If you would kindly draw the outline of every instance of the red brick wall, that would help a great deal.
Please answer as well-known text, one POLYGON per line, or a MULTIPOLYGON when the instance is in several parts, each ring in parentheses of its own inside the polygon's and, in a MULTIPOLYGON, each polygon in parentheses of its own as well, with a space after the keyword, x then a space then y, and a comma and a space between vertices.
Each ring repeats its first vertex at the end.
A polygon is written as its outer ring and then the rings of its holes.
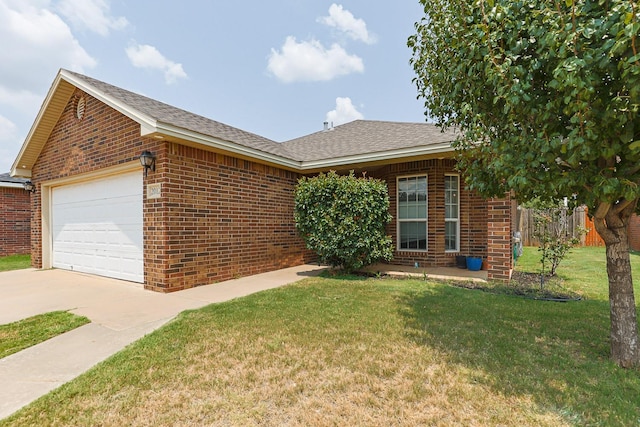
POLYGON ((30 193, 21 188, 10 188, 0 187, 0 256, 4 256, 18 254, 28 254, 30 250, 30 193))
POLYGON ((444 178, 446 174, 454 173, 455 160, 450 159, 435 159, 390 165, 374 175, 386 180, 388 185, 390 201, 390 211, 394 218, 386 230, 392 237, 394 246, 397 246, 397 178, 409 175, 426 174, 428 189, 428 239, 427 252, 395 251, 393 263, 412 266, 417 262, 422 266, 455 266, 455 255, 487 256, 486 238, 487 234, 487 221, 486 202, 478 196, 464 189, 463 176, 460 177, 460 251, 455 253, 445 253, 444 230, 445 219, 444 204, 444 178))
POLYGON ((504 199, 489 199, 487 205, 487 243, 488 247, 487 256, 487 260, 489 267, 488 278, 490 279, 506 281, 510 279, 513 266, 512 245, 512 216, 514 212, 512 203, 509 194, 506 194, 504 199))
POLYGON ((94 171, 137 160, 140 153, 146 149, 156 154, 156 171, 144 178, 145 192, 143 211, 144 219, 144 243, 145 287, 162 292, 173 291, 233 278, 301 264, 314 258, 295 231, 293 220, 293 190, 298 178, 298 174, 202 150, 140 136, 140 125, 86 94, 85 116, 81 121, 74 116, 76 101, 83 92, 77 91, 69 102, 33 169, 33 181, 38 187, 32 201, 34 215, 32 225, 32 264, 37 267, 42 267, 40 182, 94 171), (161 182, 162 191, 160 199, 146 199, 146 185, 161 182))
POLYGON ((635 214, 630 217, 628 228, 628 233, 629 245, 630 249, 636 251, 640 251, 640 216, 635 214))
MULTIPOLYGON (((84 94, 78 90, 68 103, 32 171, 37 191, 31 198, 32 213, 31 236, 32 265, 42 267, 41 216, 41 182, 91 172, 137 160, 141 150, 148 149, 157 155, 156 171, 144 178, 145 192, 148 184, 160 183, 162 187, 160 199, 144 199, 144 243, 145 287, 160 291, 172 291, 300 264, 313 258, 295 231, 293 217, 293 193, 299 174, 203 150, 140 136, 140 125, 86 94, 85 116, 79 121, 75 116, 76 100, 84 94)), ((418 261, 421 265, 454 266, 456 253, 447 254, 444 250, 444 175, 453 171, 454 161, 433 159, 387 166, 375 174, 388 181, 392 215, 396 216, 396 177, 424 173, 428 175, 429 197, 428 252, 395 252, 395 263, 412 265, 418 261)), ((500 202, 493 205, 464 190, 461 178, 461 255, 483 256, 503 268, 511 251, 503 249, 504 227, 509 228, 511 218, 500 202), (486 247, 488 238, 499 246, 492 249, 486 247)), ((387 228, 396 243, 396 220, 387 228)))
POLYGON ((145 184, 162 182, 162 198, 145 200, 145 234, 151 236, 145 243, 145 261, 147 265, 147 287, 162 291, 172 291, 301 264, 313 259, 313 254, 305 249, 303 241, 296 234, 293 217, 293 193, 299 174, 260 164, 173 143, 167 143, 158 153, 157 170, 145 179, 145 184))
POLYGON ((129 162, 137 159, 143 148, 151 149, 156 142, 149 138, 140 138, 140 125, 94 98, 83 94, 81 90, 76 90, 60 117, 32 170, 32 181, 36 186, 36 191, 32 196, 31 249, 32 265, 37 268, 42 268, 41 207, 41 183, 51 180, 91 172, 129 162), (80 120, 75 117, 76 101, 84 95, 86 102, 84 117, 80 120))

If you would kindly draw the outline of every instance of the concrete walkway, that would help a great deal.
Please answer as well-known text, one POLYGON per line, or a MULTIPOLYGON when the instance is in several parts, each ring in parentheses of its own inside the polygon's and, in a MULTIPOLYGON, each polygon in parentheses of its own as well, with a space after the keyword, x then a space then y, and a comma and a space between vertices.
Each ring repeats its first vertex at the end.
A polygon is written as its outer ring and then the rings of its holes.
POLYGON ((303 265, 295 267, 167 294, 162 294, 144 290, 140 284, 61 270, 20 270, 0 273, 0 324, 6 324, 38 314, 58 310, 66 310, 89 318, 91 323, 0 360, 0 419, 4 418, 43 395, 78 376, 90 368, 171 320, 182 311, 229 300, 264 290, 279 287, 320 273, 325 268, 315 265, 303 265))

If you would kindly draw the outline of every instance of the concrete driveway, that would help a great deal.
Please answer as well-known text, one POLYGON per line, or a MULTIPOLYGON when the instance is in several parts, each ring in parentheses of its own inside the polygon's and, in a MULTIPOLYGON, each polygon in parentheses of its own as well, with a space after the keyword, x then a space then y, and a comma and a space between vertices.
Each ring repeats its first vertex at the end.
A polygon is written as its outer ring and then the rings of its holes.
POLYGON ((288 284, 320 273, 324 268, 316 265, 303 265, 295 267, 167 294, 162 294, 144 290, 142 285, 129 282, 62 270, 20 270, 0 273, 0 324, 5 324, 50 311, 65 310, 88 317, 91 323, 0 360, 0 420, 36 399, 79 375, 123 348, 166 323, 184 310, 199 308, 212 303, 220 302, 288 284))

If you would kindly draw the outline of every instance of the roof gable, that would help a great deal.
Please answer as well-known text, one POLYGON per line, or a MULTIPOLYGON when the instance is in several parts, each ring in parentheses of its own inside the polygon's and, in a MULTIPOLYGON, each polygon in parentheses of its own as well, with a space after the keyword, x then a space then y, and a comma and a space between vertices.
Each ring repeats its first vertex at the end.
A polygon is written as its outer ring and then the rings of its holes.
POLYGON ((407 123, 359 120, 282 143, 224 124, 89 77, 66 70, 60 70, 46 96, 38 114, 11 169, 11 175, 30 178, 31 170, 73 93, 76 87, 140 124, 142 135, 152 135, 201 145, 264 162, 300 171, 320 169, 347 165, 415 158, 451 152, 451 142, 456 138, 453 132, 442 132, 435 125, 423 123, 407 123))
POLYGON ((75 89, 73 85, 61 79, 58 75, 52 85, 25 140, 11 169, 11 175, 15 176, 28 178, 31 177, 31 169, 35 163, 51 132, 57 123, 75 89))
POLYGON ((280 144, 272 140, 187 111, 153 99, 77 73, 62 70, 64 76, 73 76, 76 82, 84 82, 88 86, 80 88, 92 94, 97 91, 102 101, 106 101, 114 108, 126 114, 143 125, 145 129, 142 133, 150 133, 173 130, 175 132, 182 130, 188 132, 194 132, 224 141, 231 142, 273 154, 280 155, 284 154, 280 144))

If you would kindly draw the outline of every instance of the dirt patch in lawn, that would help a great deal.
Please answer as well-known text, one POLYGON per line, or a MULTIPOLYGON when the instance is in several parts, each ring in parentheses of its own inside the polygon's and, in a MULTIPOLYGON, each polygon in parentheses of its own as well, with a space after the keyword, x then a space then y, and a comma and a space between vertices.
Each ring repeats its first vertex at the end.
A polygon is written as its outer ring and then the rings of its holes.
POLYGON ((455 281, 449 282, 451 285, 468 289, 474 289, 497 294, 504 294, 536 299, 562 302, 571 301, 577 301, 583 299, 583 296, 565 287, 563 279, 557 276, 550 276, 546 275, 542 277, 539 273, 514 271, 511 280, 508 284, 504 284, 489 282, 455 281))

